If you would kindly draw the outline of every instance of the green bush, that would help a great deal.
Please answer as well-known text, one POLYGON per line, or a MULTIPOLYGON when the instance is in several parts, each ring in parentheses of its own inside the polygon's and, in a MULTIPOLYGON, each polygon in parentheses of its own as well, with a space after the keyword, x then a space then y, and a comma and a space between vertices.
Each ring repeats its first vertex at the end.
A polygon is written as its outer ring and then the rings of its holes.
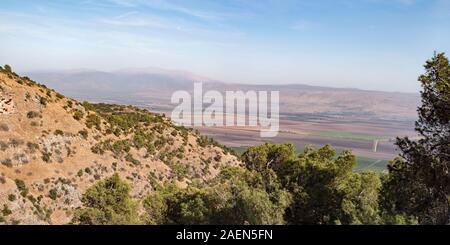
POLYGON ((42 160, 45 162, 49 163, 51 159, 51 156, 52 154, 48 152, 42 152, 42 160))
POLYGON ((90 175, 91 173, 92 175, 92 170, 91 169, 87 167, 86 169, 85 167, 85 172, 90 175))
POLYGON ((1 164, 5 166, 10 168, 13 167, 12 161, 9 157, 8 159, 5 159, 1 161, 1 164))
POLYGON ((88 128, 92 128, 94 125, 96 129, 100 130, 101 128, 101 118, 97 115, 93 114, 89 114, 87 117, 86 121, 86 125, 88 128))
POLYGON ((56 93, 57 100, 58 99, 63 99, 64 97, 62 94, 58 93, 56 93))
POLYGON ((58 129, 54 131, 54 135, 59 136, 64 136, 64 132, 61 130, 58 129))
POLYGON ((177 130, 173 130, 171 133, 172 136, 176 137, 178 134, 177 130))
POLYGON ((210 224, 234 224, 238 225, 249 224, 281 224, 285 223, 283 218, 285 210, 290 205, 290 194, 273 184, 270 192, 266 190, 262 176, 258 173, 240 168, 231 168, 224 171, 218 176, 206 185, 200 186, 192 185, 185 189, 178 188, 174 185, 168 185, 147 197, 144 201, 144 207, 147 213, 145 220, 148 224, 180 224, 187 225, 210 224))
POLYGON ((113 143, 112 148, 113 154, 114 152, 117 156, 118 155, 122 153, 128 153, 130 150, 130 142, 127 140, 121 140, 113 143))
POLYGON ((16 200, 17 199, 16 195, 12 194, 9 194, 8 196, 8 200, 12 202, 16 200))
POLYGON ((73 118, 74 116, 74 119, 78 120, 78 121, 82 119, 84 116, 83 112, 79 110, 76 110, 74 113, 73 118))
POLYGON ((27 142, 27 146, 31 153, 33 153, 37 150, 39 150, 39 145, 35 143, 29 142, 27 142))
POLYGON ((47 98, 43 97, 40 97, 39 101, 41 105, 46 106, 48 102, 47 98))
POLYGON ((88 137, 88 131, 86 129, 82 129, 84 130, 81 130, 78 132, 80 136, 84 139, 87 139, 88 137))
POLYGON ((40 112, 30 111, 27 113, 27 117, 30 119, 32 119, 40 116, 40 113, 38 113, 40 112))
POLYGON ((55 200, 56 200, 58 196, 57 194, 57 190, 54 188, 53 188, 49 190, 49 195, 48 195, 50 199, 55 200))
POLYGON ((94 225, 131 224, 139 224, 139 219, 137 209, 137 204, 130 198, 130 186, 120 178, 118 174, 114 174, 112 177, 99 181, 87 190, 83 195, 82 199, 83 207, 75 210, 73 220, 74 224, 80 224, 85 225, 89 224, 94 225))
POLYGON ((5 63, 3 70, 7 72, 8 73, 12 73, 12 69, 10 65, 6 64, 5 63))
POLYGON ((136 159, 135 160, 131 154, 127 154, 125 157, 125 160, 132 163, 134 165, 140 165, 140 161, 136 159))
POLYGON ((6 204, 4 204, 2 212, 3 216, 10 216, 8 215, 12 214, 12 212, 8 207, 6 204))
POLYGON ((22 196, 25 197, 26 197, 29 191, 24 182, 25 181, 23 181, 19 179, 15 179, 15 183, 18 189, 21 193, 22 196))

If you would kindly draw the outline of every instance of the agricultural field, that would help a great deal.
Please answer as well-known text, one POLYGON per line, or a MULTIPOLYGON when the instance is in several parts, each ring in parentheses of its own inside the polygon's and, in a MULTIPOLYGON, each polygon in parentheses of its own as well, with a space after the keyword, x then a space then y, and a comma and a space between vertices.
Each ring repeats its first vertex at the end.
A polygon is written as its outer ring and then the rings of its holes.
POLYGON ((359 140, 370 141, 384 139, 388 139, 391 137, 387 136, 373 135, 361 133, 348 132, 342 131, 325 131, 317 134, 317 136, 328 138, 342 139, 359 140))
POLYGON ((355 172, 369 171, 382 172, 386 172, 389 161, 380 159, 375 159, 366 157, 358 156, 357 159, 357 165, 354 169, 355 172))
POLYGON ((395 145, 395 138, 405 136, 414 137, 413 123, 409 121, 381 120, 373 120, 375 119, 349 117, 337 118, 321 114, 316 114, 313 119, 310 115, 299 115, 294 119, 288 119, 284 116, 280 121, 280 131, 277 137, 273 138, 259 138, 259 129, 255 128, 237 127, 201 127, 197 130, 207 135, 216 139, 221 143, 233 148, 237 153, 243 153, 247 147, 264 143, 291 143, 295 145, 297 151, 300 152, 307 146, 320 147, 327 144, 331 145, 339 152, 346 149, 351 150, 358 158, 358 163, 355 169, 356 172, 368 170, 379 172, 385 171, 388 162, 394 159, 399 153, 395 145), (377 144, 374 148, 375 140, 377 144))

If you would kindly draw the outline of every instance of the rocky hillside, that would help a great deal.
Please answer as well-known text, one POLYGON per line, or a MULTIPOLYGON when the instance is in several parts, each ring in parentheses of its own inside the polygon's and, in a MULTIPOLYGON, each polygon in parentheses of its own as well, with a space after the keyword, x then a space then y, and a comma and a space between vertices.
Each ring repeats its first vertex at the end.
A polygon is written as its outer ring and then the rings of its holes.
POLYGON ((73 210, 81 205, 81 194, 97 180, 110 176, 117 173, 131 184, 133 188, 132 193, 134 198, 142 198, 152 192, 156 186, 164 182, 174 182, 181 187, 193 181, 204 181, 216 175, 222 166, 240 164, 237 158, 216 142, 188 129, 174 126, 164 115, 155 114, 129 106, 82 103, 66 97, 25 77, 21 77, 14 73, 8 65, 0 69, 0 224, 65 224, 71 221, 73 210))

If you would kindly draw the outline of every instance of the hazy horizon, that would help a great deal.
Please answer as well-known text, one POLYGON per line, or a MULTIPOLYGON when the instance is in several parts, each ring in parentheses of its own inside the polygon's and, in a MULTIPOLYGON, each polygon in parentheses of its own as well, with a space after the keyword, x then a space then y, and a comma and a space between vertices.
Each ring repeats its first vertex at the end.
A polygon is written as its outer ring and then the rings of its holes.
POLYGON ((60 74, 83 73, 95 72, 104 73, 118 73, 123 72, 132 74, 133 73, 140 74, 138 73, 147 74, 163 74, 165 73, 175 75, 179 75, 183 74, 187 76, 194 77, 193 79, 189 79, 192 83, 197 82, 215 82, 227 84, 263 86, 270 85, 292 86, 299 85, 315 87, 334 88, 339 89, 343 89, 367 91, 411 94, 419 95, 419 91, 404 91, 372 89, 362 88, 347 86, 340 86, 338 85, 334 86, 325 84, 323 85, 305 82, 301 83, 293 83, 285 82, 273 83, 269 82, 265 83, 257 83, 259 82, 248 83, 236 81, 225 81, 209 77, 204 76, 201 74, 192 73, 192 72, 184 70, 174 70, 165 68, 157 67, 138 67, 134 68, 130 67, 121 68, 110 70, 105 70, 89 68, 82 68, 66 69, 62 69, 58 70, 54 69, 30 70, 26 71, 17 71, 20 73, 26 75, 46 74, 50 75, 52 74, 56 75, 60 74))
POLYGON ((417 78, 423 71, 422 65, 435 52, 450 52, 450 0, 345 0, 333 1, 329 0, 246 1, 237 0, 219 1, 136 0, 34 1, 29 0, 19 1, 5 0, 0 8, 1 35, 0 48, 0 63, 12 65, 14 69, 20 72, 44 70, 74 70, 84 68, 109 71, 133 67, 160 67, 164 69, 186 71, 216 80, 232 83, 255 84, 303 84, 318 86, 397 92, 418 92, 420 88, 417 78))

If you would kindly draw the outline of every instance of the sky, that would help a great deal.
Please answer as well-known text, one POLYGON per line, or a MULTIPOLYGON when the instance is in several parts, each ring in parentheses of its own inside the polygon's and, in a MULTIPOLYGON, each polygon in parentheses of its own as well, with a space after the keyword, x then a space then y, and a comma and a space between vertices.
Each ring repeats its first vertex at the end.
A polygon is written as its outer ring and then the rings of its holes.
POLYGON ((417 78, 423 71, 423 63, 432 56, 434 51, 450 53, 450 0, 239 0, 219 0, 215 1, 199 0, 53 0, 0 0, 0 63, 12 65, 16 71, 92 69, 108 71, 119 69, 153 67, 187 71, 214 79, 228 82, 262 84, 285 84, 298 83, 315 85, 389 91, 417 92, 420 88, 417 78))

